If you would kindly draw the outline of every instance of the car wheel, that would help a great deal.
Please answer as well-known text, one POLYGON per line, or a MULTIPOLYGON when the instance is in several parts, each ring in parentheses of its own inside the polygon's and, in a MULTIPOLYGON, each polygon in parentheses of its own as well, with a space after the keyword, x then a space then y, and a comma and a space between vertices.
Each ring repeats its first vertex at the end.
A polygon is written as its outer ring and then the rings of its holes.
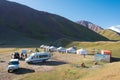
POLYGON ((9 73, 13 72, 13 70, 11 69, 9 69, 8 72, 9 73))
POLYGON ((41 61, 44 62, 46 62, 46 60, 41 61))

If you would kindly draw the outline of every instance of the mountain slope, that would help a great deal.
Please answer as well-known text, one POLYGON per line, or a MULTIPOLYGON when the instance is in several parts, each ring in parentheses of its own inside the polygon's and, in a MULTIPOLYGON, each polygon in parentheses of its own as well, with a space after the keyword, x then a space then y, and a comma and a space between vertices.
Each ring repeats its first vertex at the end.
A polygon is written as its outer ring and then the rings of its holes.
POLYGON ((1 33, 10 37, 10 38, 15 36, 20 37, 22 36, 31 38, 39 40, 45 40, 54 41, 63 38, 65 38, 73 40, 90 41, 107 40, 106 38, 90 30, 89 29, 79 25, 63 17, 53 14, 52 14, 45 12, 35 10, 24 5, 19 4, 14 2, 10 2, 5 0, 0 0, 0 27, 1 33), (20 36, 16 34, 16 32, 20 34, 20 36), (10 28, 13 31, 9 31, 10 28), (4 32, 8 31, 7 32, 7 33, 4 32), (5 29, 2 28, 4 27, 5 29), (12 33, 14 34, 9 34, 12 33))
POLYGON ((115 31, 108 29, 104 30, 102 30, 98 31, 98 33, 111 40, 120 40, 120 34, 115 32, 115 31))
POLYGON ((96 32, 99 30, 103 30, 104 29, 99 26, 92 23, 88 21, 80 20, 82 21, 77 21, 77 23, 86 27, 96 32))
POLYGON ((119 35, 120 31, 120 26, 119 25, 117 26, 113 26, 108 29, 104 30, 104 29, 88 21, 80 20, 82 21, 78 21, 77 23, 86 27, 87 27, 92 30, 107 38, 110 40, 120 40, 120 33, 119 35))

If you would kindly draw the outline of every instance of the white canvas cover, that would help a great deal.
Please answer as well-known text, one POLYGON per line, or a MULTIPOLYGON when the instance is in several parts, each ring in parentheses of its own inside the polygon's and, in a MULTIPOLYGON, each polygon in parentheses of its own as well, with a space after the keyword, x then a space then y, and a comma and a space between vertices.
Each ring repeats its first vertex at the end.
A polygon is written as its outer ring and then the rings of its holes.
POLYGON ((104 54, 104 50, 101 50, 101 54, 104 54))
POLYGON ((49 51, 50 46, 49 48, 49 46, 45 46, 44 49, 44 51, 49 51))
POLYGON ((40 48, 44 48, 44 45, 41 45, 40 48))
POLYGON ((57 50, 59 50, 63 48, 64 47, 58 47, 57 50))
POLYGON ((26 54, 27 54, 27 50, 22 50, 21 53, 26 54))
POLYGON ((55 51, 57 48, 53 46, 49 47, 49 50, 55 51))
POLYGON ((67 49, 67 53, 76 53, 76 50, 72 47, 67 49))
POLYGON ((61 52, 66 52, 66 49, 64 47, 60 47, 56 49, 61 52))
POLYGON ((83 54, 87 55, 88 53, 88 51, 82 48, 78 50, 77 49, 77 54, 78 54, 85 55, 83 54))

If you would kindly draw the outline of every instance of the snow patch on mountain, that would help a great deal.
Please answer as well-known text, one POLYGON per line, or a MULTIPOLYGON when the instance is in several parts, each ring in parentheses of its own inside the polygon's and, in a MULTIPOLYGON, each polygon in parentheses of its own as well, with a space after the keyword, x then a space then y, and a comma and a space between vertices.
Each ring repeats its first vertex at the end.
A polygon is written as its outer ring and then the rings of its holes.
POLYGON ((112 26, 108 29, 110 29, 116 32, 120 33, 120 25, 116 25, 118 26, 112 26))

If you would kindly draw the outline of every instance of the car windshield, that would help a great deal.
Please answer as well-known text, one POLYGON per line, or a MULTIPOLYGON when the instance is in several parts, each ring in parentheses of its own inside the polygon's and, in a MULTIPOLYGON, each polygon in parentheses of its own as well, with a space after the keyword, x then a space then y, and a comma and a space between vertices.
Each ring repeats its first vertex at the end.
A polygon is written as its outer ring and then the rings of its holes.
POLYGON ((12 65, 19 64, 19 62, 17 61, 13 61, 8 63, 10 64, 8 65, 12 65))

